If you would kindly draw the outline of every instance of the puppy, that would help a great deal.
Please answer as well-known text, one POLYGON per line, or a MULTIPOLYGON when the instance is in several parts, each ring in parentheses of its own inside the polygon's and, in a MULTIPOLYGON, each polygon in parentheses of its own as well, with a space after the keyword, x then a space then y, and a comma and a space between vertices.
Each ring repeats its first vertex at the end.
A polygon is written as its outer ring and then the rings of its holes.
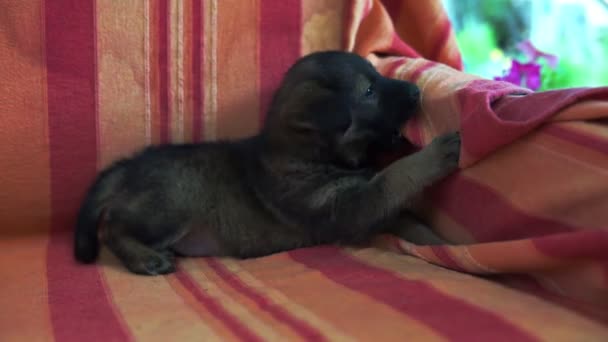
MULTIPOLYGON (((414 84, 381 76, 368 61, 354 54, 330 51, 311 54, 298 60, 286 74, 274 97, 263 128, 258 135, 240 140, 150 147, 130 158, 118 161, 102 172, 89 190, 80 210, 75 231, 75 258, 87 264, 97 259, 101 240, 133 273, 148 275, 166 274, 175 271, 174 255, 189 256, 227 256, 250 258, 302 247, 331 243, 356 244, 385 231, 425 188, 454 171, 458 164, 460 141, 458 133, 443 135, 420 151, 397 161, 379 172, 372 167, 373 156, 399 148, 403 142, 399 130, 419 106, 420 91, 414 84)), ((437 241, 430 232, 425 232, 427 242, 437 241)), ((398 233, 408 236, 400 225, 398 233)))

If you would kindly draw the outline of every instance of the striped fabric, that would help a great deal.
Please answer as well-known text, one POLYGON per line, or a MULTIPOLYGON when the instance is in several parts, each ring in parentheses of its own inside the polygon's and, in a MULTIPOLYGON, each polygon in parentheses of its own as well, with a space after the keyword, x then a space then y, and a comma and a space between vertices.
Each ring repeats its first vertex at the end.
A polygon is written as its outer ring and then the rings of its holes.
MULTIPOLYGON (((389 33, 374 32, 358 36, 354 49, 369 42, 364 51, 391 57, 371 57, 379 70, 390 76, 414 82, 423 90, 422 111, 403 131, 415 145, 422 146, 444 132, 460 130, 463 138, 461 165, 462 171, 432 189, 418 210, 445 238, 459 246, 422 247, 389 238, 379 241, 379 245, 412 255, 442 266, 459 271, 496 276, 508 284, 551 299, 592 318, 608 323, 608 125, 608 88, 583 88, 534 93, 507 83, 483 80, 403 50, 404 57, 395 57, 396 45, 384 46, 378 42, 389 33)), ((376 27, 386 22, 386 28, 396 16, 372 9, 363 20, 376 27)), ((457 68, 461 63, 455 53, 448 62, 457 68)), ((431 48, 431 57, 444 56, 439 48, 431 48)), ((435 41, 441 43, 448 34, 439 32, 435 41)))
POLYGON ((0 299, 0 341, 301 341, 404 341, 495 341, 602 341, 608 338, 607 316, 606 199, 607 139, 605 90, 572 90, 519 97, 505 95, 522 91, 462 74, 435 62, 462 68, 452 31, 438 0, 374 1, 272 0, 151 0, 147 1, 77 0, 0 0, 0 299), (245 136, 259 129, 270 96, 284 71, 298 56, 317 50, 341 48, 368 56, 384 73, 418 82, 424 89, 424 110, 406 129, 410 138, 421 146, 442 131, 461 126, 464 142, 464 170, 431 192, 432 204, 420 208, 446 238, 466 246, 424 248, 389 239, 378 241, 402 253, 376 248, 355 249, 328 247, 304 249, 248 261, 206 258, 181 260, 177 274, 148 278, 128 274, 105 250, 98 266, 79 266, 71 259, 71 231, 79 201, 97 170, 147 144, 245 136), (493 275, 481 278, 431 265, 422 259, 461 271, 493 275))

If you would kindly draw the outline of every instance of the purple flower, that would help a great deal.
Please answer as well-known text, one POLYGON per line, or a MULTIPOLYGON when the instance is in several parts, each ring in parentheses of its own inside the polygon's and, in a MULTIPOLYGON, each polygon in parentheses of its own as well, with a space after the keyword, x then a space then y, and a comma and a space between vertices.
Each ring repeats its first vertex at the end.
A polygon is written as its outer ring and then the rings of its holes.
POLYGON ((554 68, 557 66, 558 60, 557 56, 539 51, 529 40, 527 40, 518 44, 518 48, 525 54, 529 61, 525 63, 521 63, 516 60, 512 60, 511 67, 504 76, 494 77, 494 80, 505 81, 520 86, 524 86, 532 90, 536 90, 540 88, 541 84, 541 65, 536 61, 540 58, 544 58, 549 66, 549 67, 554 68))
POLYGON ((558 58, 557 56, 539 51, 529 40, 525 40, 517 45, 518 49, 523 52, 530 61, 536 62, 540 58, 544 58, 547 62, 547 63, 551 68, 555 68, 558 63, 558 58))
POLYGON ((540 75, 541 66, 539 64, 532 62, 523 64, 513 59, 511 66, 506 75, 499 77, 495 77, 493 80, 504 81, 520 86, 524 86, 532 90, 536 90, 539 89, 541 84, 540 75))

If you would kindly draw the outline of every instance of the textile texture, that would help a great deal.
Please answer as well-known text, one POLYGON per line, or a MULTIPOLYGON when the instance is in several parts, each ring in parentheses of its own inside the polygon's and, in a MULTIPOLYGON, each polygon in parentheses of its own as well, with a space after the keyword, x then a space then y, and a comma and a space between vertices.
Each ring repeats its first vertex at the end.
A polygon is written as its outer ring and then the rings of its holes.
POLYGON ((439 0, 285 0, 132 0, 0 0, 0 295, 0 341, 301 341, 375 341, 497 341, 606 341, 608 331, 608 89, 570 89, 538 93, 465 74, 450 24, 439 0), (105 249, 97 265, 79 265, 72 260, 71 234, 78 205, 96 172, 113 161, 149 144, 214 140, 252 135, 260 128, 271 95, 287 68, 301 55, 325 49, 351 50, 369 59, 383 74, 416 82, 424 92, 421 110, 403 131, 420 148, 445 131, 460 129, 463 139, 461 171, 429 190, 418 211, 451 245, 432 247, 415 246, 387 235, 376 240, 374 247, 356 249, 327 246, 297 250, 245 261, 223 258, 180 259, 178 272, 169 276, 143 277, 130 274, 105 249))

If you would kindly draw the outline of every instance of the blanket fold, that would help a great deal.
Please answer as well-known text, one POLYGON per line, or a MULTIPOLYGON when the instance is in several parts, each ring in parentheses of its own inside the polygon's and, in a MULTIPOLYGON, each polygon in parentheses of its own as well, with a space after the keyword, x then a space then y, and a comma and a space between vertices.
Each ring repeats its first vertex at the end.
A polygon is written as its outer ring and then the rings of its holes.
POLYGON ((416 246, 404 241, 380 240, 380 244, 451 269, 479 274, 521 273, 549 292, 577 301, 604 319, 608 318, 608 230, 608 127, 604 124, 608 116, 608 87, 563 89, 535 93, 508 83, 481 79, 442 64, 407 53, 407 49, 395 49, 404 43, 382 44, 397 34, 390 21, 396 16, 374 9, 370 10, 362 9, 360 25, 384 26, 386 31, 370 31, 365 35, 358 31, 354 51, 370 54, 369 58, 383 74, 417 83, 423 94, 420 113, 404 127, 404 134, 418 147, 424 146, 437 136, 450 131, 460 131, 462 136, 460 171, 428 191, 428 200, 417 213, 455 246, 416 246))

